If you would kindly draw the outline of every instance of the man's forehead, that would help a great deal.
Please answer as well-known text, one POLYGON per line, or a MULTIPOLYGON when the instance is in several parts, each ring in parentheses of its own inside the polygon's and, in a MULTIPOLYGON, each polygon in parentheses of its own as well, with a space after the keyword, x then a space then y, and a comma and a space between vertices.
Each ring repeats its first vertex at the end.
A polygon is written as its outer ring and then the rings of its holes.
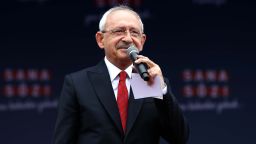
POLYGON ((117 10, 112 12, 108 15, 106 23, 110 23, 109 22, 113 24, 114 23, 121 22, 119 21, 115 21, 119 19, 122 20, 124 20, 128 17, 120 17, 117 15, 127 14, 127 13, 132 15, 130 16, 133 16, 137 21, 139 25, 139 17, 133 12, 129 10, 117 10))

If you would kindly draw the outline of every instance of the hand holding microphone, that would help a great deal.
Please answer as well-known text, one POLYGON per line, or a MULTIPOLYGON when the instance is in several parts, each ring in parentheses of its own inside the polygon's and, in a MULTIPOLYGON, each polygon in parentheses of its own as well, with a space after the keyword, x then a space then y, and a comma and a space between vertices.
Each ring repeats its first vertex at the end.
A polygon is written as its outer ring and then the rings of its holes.
POLYGON ((138 49, 133 45, 131 45, 127 50, 127 52, 130 58, 134 64, 135 67, 143 80, 147 81, 150 84, 154 83, 153 82, 154 77, 159 76, 161 80, 161 87, 164 88, 165 86, 165 84, 161 69, 160 68, 158 65, 146 57, 141 55, 138 55, 139 53, 138 49))

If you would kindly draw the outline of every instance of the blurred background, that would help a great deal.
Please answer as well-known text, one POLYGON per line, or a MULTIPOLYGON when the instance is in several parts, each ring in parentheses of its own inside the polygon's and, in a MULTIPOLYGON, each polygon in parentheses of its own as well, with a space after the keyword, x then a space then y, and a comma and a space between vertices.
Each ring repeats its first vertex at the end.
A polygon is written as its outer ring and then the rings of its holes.
MULTIPOLYGON (((143 0, 7 0, 0 0, 0 144, 48 144, 53 143, 53 135, 56 116, 56 109, 64 77, 67 74, 96 64, 104 57, 104 53, 97 45, 95 41, 95 33, 97 32, 99 19, 105 10, 120 3, 124 3, 130 6, 140 14, 144 23, 147 40, 142 54, 147 56, 160 65, 165 76, 169 78, 172 88, 190 125, 190 135, 189 144, 249 144, 256 143, 255 133, 256 125, 256 119, 254 101, 256 97, 255 93, 256 69, 255 49, 256 45, 256 5, 254 1, 242 0, 171 0, 165 1, 143 0)), ((162 140, 160 144, 166 144, 162 140)))

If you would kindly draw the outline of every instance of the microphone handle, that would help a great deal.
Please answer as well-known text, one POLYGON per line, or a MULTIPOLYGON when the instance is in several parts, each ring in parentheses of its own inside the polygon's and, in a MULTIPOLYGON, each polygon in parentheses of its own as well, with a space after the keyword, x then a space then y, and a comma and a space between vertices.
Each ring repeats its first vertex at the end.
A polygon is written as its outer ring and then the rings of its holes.
POLYGON ((145 63, 143 63, 135 64, 134 62, 137 58, 137 53, 136 52, 132 52, 131 54, 130 52, 130 57, 132 60, 136 68, 142 79, 144 79, 146 81, 150 80, 149 79, 149 75, 147 71, 148 67, 145 63))
POLYGON ((139 64, 135 64, 136 67, 137 65, 137 70, 138 70, 141 77, 143 79, 146 81, 150 80, 149 79, 149 75, 147 71, 148 68, 146 64, 145 63, 141 63, 139 64))

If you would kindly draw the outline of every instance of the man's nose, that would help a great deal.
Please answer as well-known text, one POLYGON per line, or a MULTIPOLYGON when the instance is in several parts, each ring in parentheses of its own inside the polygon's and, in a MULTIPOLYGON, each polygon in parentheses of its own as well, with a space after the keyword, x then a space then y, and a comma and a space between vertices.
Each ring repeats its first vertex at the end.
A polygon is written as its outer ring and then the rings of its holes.
POLYGON ((124 36, 122 40, 128 43, 132 43, 133 41, 132 37, 129 31, 127 31, 124 36))

